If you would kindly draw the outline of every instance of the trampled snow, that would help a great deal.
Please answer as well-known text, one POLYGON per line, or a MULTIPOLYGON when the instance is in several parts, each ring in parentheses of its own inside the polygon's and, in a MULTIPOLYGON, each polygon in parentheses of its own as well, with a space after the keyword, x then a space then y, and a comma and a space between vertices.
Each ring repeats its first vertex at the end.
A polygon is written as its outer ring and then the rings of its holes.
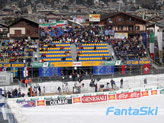
POLYGON ((153 96, 140 98, 134 99, 120 100, 116 100, 112 101, 95 103, 83 104, 61 105, 52 106, 46 107, 26 108, 22 108, 22 113, 30 123, 111 123, 159 123, 163 123, 164 121, 164 95, 159 95, 161 96, 153 96), (115 116, 112 114, 106 116, 106 111, 108 107, 123 108, 127 109, 130 107, 139 109, 140 108, 145 106, 146 107, 150 107, 154 108, 159 107, 158 111, 157 116, 115 116))

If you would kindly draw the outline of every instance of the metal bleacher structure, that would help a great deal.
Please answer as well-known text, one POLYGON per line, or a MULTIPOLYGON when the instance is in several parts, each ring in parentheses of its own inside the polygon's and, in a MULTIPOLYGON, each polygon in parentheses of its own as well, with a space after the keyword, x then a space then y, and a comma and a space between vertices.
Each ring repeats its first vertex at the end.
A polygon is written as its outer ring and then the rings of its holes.
POLYGON ((77 51, 80 52, 79 57, 79 61, 104 61, 111 58, 111 54, 110 56, 107 46, 107 44, 102 42, 103 43, 96 43, 82 44, 83 49, 79 49, 79 47, 77 47, 77 51), (106 59, 103 59, 103 55, 105 58, 106 59), (96 49, 93 48, 96 47, 96 49))
MULTIPOLYGON (((44 51, 41 51, 41 47, 39 53, 41 61, 42 60, 44 60, 44 62, 50 62, 52 64, 58 62, 73 62, 75 61, 71 58, 74 56, 71 56, 71 50, 70 43, 68 42, 58 42, 54 41, 53 43, 50 43, 50 45, 56 45, 56 47, 54 48, 48 48, 48 45, 44 45, 43 47, 44 51), (43 54, 46 54, 46 57, 42 57, 43 54), (66 54, 65 53, 66 51, 70 53, 66 54), (62 60, 63 57, 65 57, 65 60, 62 60), (65 48, 61 50, 61 47, 63 47, 65 48), (44 50, 48 49, 47 50, 47 51, 44 50)), ((101 43, 92 43, 82 44, 83 48, 84 49, 79 49, 78 45, 77 47, 76 45, 77 51, 78 52, 80 52, 80 54, 78 54, 79 58, 79 62, 88 61, 106 61, 102 59, 103 57, 104 56, 106 60, 111 58, 111 56, 107 47, 107 44, 103 42, 99 42, 101 43), (96 49, 93 48, 96 47, 96 49)))
POLYGON ((43 49, 44 49, 44 51, 41 51, 41 47, 40 50, 40 54, 39 52, 40 56, 40 59, 43 60, 45 61, 43 62, 51 62, 52 65, 54 61, 55 62, 72 62, 72 56, 69 54, 71 54, 70 43, 68 42, 63 42, 65 43, 61 42, 57 42, 53 41, 55 42, 49 44, 53 45, 57 45, 56 46, 55 48, 48 48, 48 46, 49 45, 44 45, 43 49), (43 54, 46 54, 46 57, 42 57, 43 54), (45 52, 46 47, 47 48, 49 49, 46 51, 45 52), (65 59, 66 60, 62 60, 63 56, 65 59), (61 47, 64 47, 64 49, 61 49, 61 47))

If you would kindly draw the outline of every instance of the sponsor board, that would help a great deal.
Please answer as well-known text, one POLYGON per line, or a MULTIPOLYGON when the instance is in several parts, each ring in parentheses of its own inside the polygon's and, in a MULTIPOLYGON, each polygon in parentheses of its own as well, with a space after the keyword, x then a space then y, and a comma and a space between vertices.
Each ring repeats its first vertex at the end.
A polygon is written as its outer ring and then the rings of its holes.
POLYGON ((131 92, 129 93, 119 93, 115 95, 117 95, 117 99, 120 100, 124 99, 137 98, 141 97, 141 93, 139 92, 131 92))
POLYGON ((32 107, 36 107, 36 101, 32 101, 28 100, 30 101, 20 100, 15 102, 19 104, 23 107, 27 107, 25 108, 32 107))
POLYGON ((162 89, 161 91, 160 89, 160 94, 164 94, 164 89, 162 89))
POLYGON ((108 95, 108 100, 115 100, 116 98, 115 99, 115 94, 113 95, 108 95))
POLYGON ((37 100, 37 106, 45 106, 45 100, 37 100))
POLYGON ((86 103, 95 102, 107 101, 107 95, 97 95, 93 96, 83 96, 82 99, 82 103, 86 103))
POLYGON ((72 104, 72 98, 53 98, 55 99, 47 100, 46 101, 46 106, 60 105, 71 104, 72 104))
POLYGON ((82 66, 82 62, 74 62, 73 61, 72 66, 76 67, 77 66, 82 66))
POLYGON ((151 90, 151 95, 157 95, 157 90, 151 90))
POLYGON ((73 98, 73 103, 81 103, 81 98, 79 97, 75 98, 73 98))
POLYGON ((142 91, 141 94, 142 92, 142 96, 149 96, 149 92, 147 91, 142 91))

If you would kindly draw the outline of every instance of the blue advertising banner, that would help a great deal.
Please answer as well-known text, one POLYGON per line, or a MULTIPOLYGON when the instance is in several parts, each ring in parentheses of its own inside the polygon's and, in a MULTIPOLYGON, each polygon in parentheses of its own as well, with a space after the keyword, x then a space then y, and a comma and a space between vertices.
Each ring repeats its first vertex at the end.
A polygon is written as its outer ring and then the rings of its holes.
POLYGON ((125 65, 141 65, 148 64, 152 64, 152 61, 150 60, 126 60, 125 63, 125 65))
POLYGON ((53 68, 49 67, 44 67, 46 68, 39 68, 39 76, 42 77, 53 77, 54 75, 59 76, 61 75, 61 68, 59 67, 58 69, 57 67, 53 68))
POLYGON ((15 102, 19 104, 23 107, 27 107, 25 108, 32 107, 36 107, 36 101, 25 101, 21 100, 23 101, 17 101, 15 102))
POLYGON ((93 75, 102 75, 113 74, 114 72, 114 66, 93 66, 93 75))
POLYGON ((142 41, 146 48, 147 48, 147 33, 145 32, 141 34, 142 36, 142 41))

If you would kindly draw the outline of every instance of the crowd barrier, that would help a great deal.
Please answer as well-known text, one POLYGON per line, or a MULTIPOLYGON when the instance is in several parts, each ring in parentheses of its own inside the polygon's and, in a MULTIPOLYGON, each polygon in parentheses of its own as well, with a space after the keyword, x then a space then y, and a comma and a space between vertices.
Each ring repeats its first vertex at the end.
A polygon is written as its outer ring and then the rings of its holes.
POLYGON ((106 101, 115 100, 120 100, 137 98, 141 98, 141 97, 157 95, 164 94, 164 87, 162 86, 154 86, 150 87, 142 88, 137 88, 128 90, 124 90, 112 91, 105 92, 89 93, 81 94, 63 95, 58 95, 50 96, 25 98, 21 99, 15 99, 16 103, 22 106, 23 107, 31 107, 46 106, 63 105, 67 104, 82 103, 89 103, 106 101))

